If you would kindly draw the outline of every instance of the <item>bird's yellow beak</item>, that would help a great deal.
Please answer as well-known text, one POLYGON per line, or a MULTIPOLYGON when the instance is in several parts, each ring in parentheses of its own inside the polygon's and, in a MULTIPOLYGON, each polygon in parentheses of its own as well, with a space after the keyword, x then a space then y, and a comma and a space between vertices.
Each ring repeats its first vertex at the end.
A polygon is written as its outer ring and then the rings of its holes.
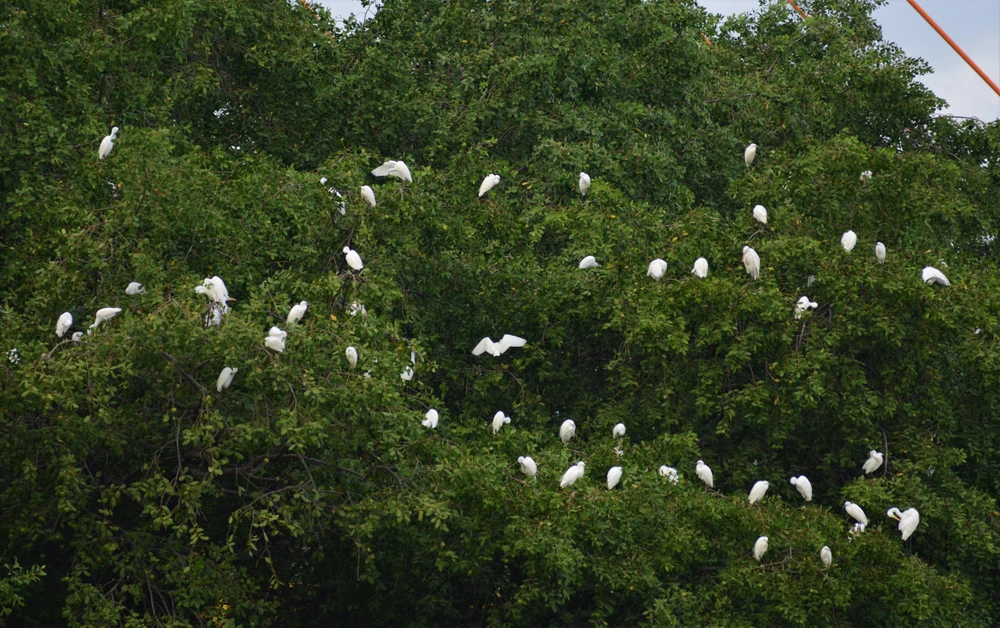
POLYGON ((902 521, 901 520, 898 516, 893 515, 889 515, 890 517, 898 521, 902 521))

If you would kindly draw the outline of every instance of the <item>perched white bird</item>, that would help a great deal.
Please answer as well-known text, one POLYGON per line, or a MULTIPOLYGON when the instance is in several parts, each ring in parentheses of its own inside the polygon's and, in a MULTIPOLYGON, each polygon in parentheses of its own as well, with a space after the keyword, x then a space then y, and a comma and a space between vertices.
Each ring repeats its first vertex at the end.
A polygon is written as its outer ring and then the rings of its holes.
POLYGON ((868 519, 861 507, 854 503, 847 501, 844 506, 847 513, 858 522, 867 526, 868 522, 868 519))
POLYGON ((626 426, 622 423, 617 423, 613 428, 613 438, 619 438, 623 437, 626 433, 626 426))
POLYGON ((89 326, 88 333, 92 330, 97 327, 103 322, 109 320, 114 317, 123 310, 120 308, 109 307, 99 309, 96 313, 95 322, 89 326))
POLYGON ((752 505, 764 497, 769 487, 769 483, 766 481, 757 481, 753 486, 749 494, 749 503, 752 505))
POLYGON ((918 526, 920 521, 920 516, 918 511, 914 507, 901 512, 898 508, 894 507, 887 510, 887 516, 898 521, 898 528, 901 533, 903 542, 911 536, 918 526))
POLYGON ((755 158, 757 149, 757 145, 755 143, 751 143, 750 145, 746 147, 744 154, 744 160, 747 167, 751 166, 755 158))
POLYGON ((870 170, 866 170, 861 173, 859 178, 861 182, 866 182, 871 179, 872 175, 872 171, 870 170))
POLYGON ((401 381, 411 381, 414 376, 414 371, 411 366, 407 366, 400 374, 401 381))
POLYGON ((103 138, 99 148, 99 159, 103 160, 107 158, 111 152, 114 146, 114 141, 117 137, 119 129, 118 127, 112 127, 110 135, 106 136, 103 138))
POLYGON ((231 384, 235 375, 238 371, 238 368, 224 367, 218 377, 216 387, 218 392, 222 393, 222 390, 228 388, 231 384))
POLYGON ((73 322, 73 318, 71 312, 65 312, 60 315, 57 321, 55 333, 58 337, 62 338, 71 326, 73 322))
POLYGON ((881 242, 877 242, 875 247, 875 251, 876 257, 879 263, 884 263, 886 259, 886 249, 885 245, 881 242))
POLYGON ((946 276, 939 270, 933 267, 925 267, 922 271, 922 279, 924 283, 936 283, 945 286, 950 286, 950 283, 946 276))
POLYGON ((566 419, 560 426, 559 433, 560 438, 563 444, 566 444, 575 434, 576 426, 574 421, 570 419, 566 419))
POLYGON ((347 246, 343 247, 343 252, 345 255, 347 264, 354 270, 359 271, 363 269, 363 263, 358 253, 354 250, 347 246))
POLYGON ((412 182, 412 177, 410 171, 407 166, 403 161, 394 161, 390 160, 385 162, 380 166, 372 170, 371 174, 377 177, 381 177, 390 176, 408 182, 412 182))
POLYGON ((714 478, 711 469, 702 460, 698 460, 696 464, 696 474, 699 479, 705 483, 708 487, 713 488, 714 486, 714 478))
POLYGON ((859 535, 865 531, 866 527, 866 523, 856 522, 851 528, 848 532, 851 540, 859 535))
POLYGON ((832 563, 832 552, 828 546, 823 546, 820 553, 821 560, 823 564, 826 568, 830 567, 832 563))
POLYGON ((283 352, 285 348, 285 340, 288 333, 276 327, 272 327, 265 338, 264 343, 266 347, 278 352, 283 352))
POLYGON ((802 314, 809 309, 814 309, 818 308, 818 302, 810 301, 807 296, 801 296, 796 304, 794 312, 795 312, 794 318, 797 320, 801 319, 802 314))
POLYGON ((360 301, 356 299, 351 304, 349 312, 351 316, 355 316, 360 313, 363 317, 367 315, 367 311, 364 305, 360 301))
POLYGON ((227 303, 230 299, 228 291, 224 281, 218 275, 213 277, 204 279, 203 285, 194 287, 195 292, 206 295, 211 301, 224 307, 223 314, 228 311, 227 303))
POLYGON ((666 465, 662 465, 659 469, 659 475, 668 479, 672 483, 678 483, 679 479, 678 469, 666 465))
POLYGON ((618 466, 614 466, 609 469, 607 476, 607 485, 609 490, 613 490, 615 486, 619 483, 623 472, 622 467, 618 466))
POLYGON ((744 246, 742 258, 746 271, 755 280, 759 279, 760 269, 760 258, 756 251, 748 246, 744 246))
POLYGON ((500 176, 495 174, 490 174, 485 177, 480 186, 478 192, 478 196, 482 197, 500 182, 500 176))
POLYGON ((356 368, 358 361, 358 353, 354 346, 349 346, 345 351, 346 356, 351 368, 356 368))
POLYGON ((841 238, 841 243, 843 247, 846 252, 851 252, 855 246, 857 242, 857 236, 853 230, 849 230, 843 234, 841 238))
POLYGON ((760 562, 762 558, 768 549, 768 536, 761 536, 756 540, 753 550, 753 555, 756 561, 760 562))
POLYGON ((790 481, 797 489, 804 499, 809 503, 812 499, 812 488, 811 483, 805 475, 797 477, 793 476, 790 481))
POLYGON ((753 209, 753 217, 758 221, 763 224, 767 225, 767 212, 766 208, 758 204, 753 209))
POLYGON ((291 325, 299 322, 304 315, 308 307, 308 303, 306 301, 302 301, 291 308, 286 320, 287 324, 291 325))
POLYGON ((531 457, 521 456, 517 458, 520 465, 522 472, 526 475, 533 477, 537 474, 537 466, 531 457))
POLYGON ((586 196, 588 190, 591 184, 591 179, 589 175, 585 172, 581 172, 579 178, 579 189, 582 196, 586 196))
POLYGON ((511 418, 509 416, 505 416, 504 412, 502 410, 497 412, 494 416, 492 420, 492 430, 493 434, 497 434, 500 430, 504 424, 508 424, 511 422, 511 418))
POLYGON ((560 488, 564 488, 570 486, 583 476, 585 472, 585 464, 582 460, 577 463, 569 467, 562 477, 560 483, 560 488))
POLYGON ((655 280, 659 281, 664 275, 667 268, 667 263, 663 260, 658 258, 651 261, 648 267, 647 276, 651 277, 655 280))
POLYGON ((597 262, 595 257, 591 255, 588 255, 581 260, 579 264, 579 269, 587 269, 601 266, 597 262))
POLYGON ((870 474, 880 468, 884 461, 884 455, 876 450, 870 450, 868 457, 862 467, 865 474, 870 474))
POLYGON ((81 342, 84 335, 82 331, 77 331, 79 332, 74 332, 71 337, 72 342, 81 342))
POLYGON ((706 278, 709 272, 709 266, 706 258, 700 256, 694 263, 693 268, 691 272, 700 278, 706 278))
POLYGON ((141 283, 132 281, 134 282, 130 282, 126 288, 126 294, 129 296, 133 296, 144 293, 144 289, 141 283))
POLYGON ((472 353, 475 357, 485 352, 498 357, 510 348, 523 347, 526 343, 526 339, 506 333, 499 341, 495 342, 488 337, 485 337, 473 348, 472 353))
POLYGON ((369 186, 361 186, 360 192, 363 199, 372 207, 376 207, 377 205, 375 195, 373 189, 369 186))
POLYGON ((439 412, 435 409, 429 409, 425 416, 426 418, 420 423, 425 427, 432 429, 436 429, 439 419, 439 412))

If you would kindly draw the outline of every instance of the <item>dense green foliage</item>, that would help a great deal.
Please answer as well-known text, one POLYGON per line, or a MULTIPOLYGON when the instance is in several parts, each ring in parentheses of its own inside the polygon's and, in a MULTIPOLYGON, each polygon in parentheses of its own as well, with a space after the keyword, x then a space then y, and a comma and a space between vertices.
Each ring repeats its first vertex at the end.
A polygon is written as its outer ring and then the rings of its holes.
POLYGON ((0 318, 5 359, 0 377, 0 620, 27 626, 350 625, 989 625, 1000 613, 1000 212, 1000 127, 933 116, 941 102, 915 80, 927 68, 882 39, 869 0, 813 0, 803 21, 782 1, 722 24, 691 1, 387 0, 373 20, 338 25, 323 9, 281 0, 15 0, 0 6, 0 318), (221 275, 235 300, 220 326, 205 327, 209 303, 192 288, 221 275), (80 332, 108 305, 124 310, 78 343, 52 334, 60 312, 70 311, 80 332), (529 343, 498 358, 469 354, 480 337, 522 335, 529 343), (906 543, 884 513, 891 506, 920 509, 921 526, 906 543), (367 174, 385 159, 404 159, 414 173, 412 184, 367 174), (857 501, 872 519, 867 531, 852 537, 843 501, 857 501), (761 253, 762 278, 751 282, 739 259, 746 243, 761 253), (562 471, 581 459, 588 474, 568 490, 557 488, 562 471), (947 289, 920 282, 923 266, 939 266, 953 282, 947 289), (803 473, 813 481, 815 500, 806 506, 788 479, 803 473), (289 330, 284 354, 263 348, 272 324, 289 330), (886 452, 887 464, 869 477, 859 470, 870 448, 886 452), (715 469, 716 490, 707 490, 693 475, 698 458, 715 469), (97 159, 97 147, 112 125, 122 130, 108 160, 97 159), (564 447, 555 434, 565 417, 575 418, 578 436, 564 447), (747 504, 749 486, 764 478, 772 485, 762 504, 747 504), (217 393, 214 380, 225 365, 240 368, 230 389, 217 393), (347 244, 361 253, 366 268, 352 273, 340 251, 347 244), (792 305, 804 293, 821 306, 795 321, 792 305), (658 256, 669 263, 663 281, 648 279, 645 266, 658 256), (310 306, 299 325, 285 325, 287 310, 302 299, 310 306), (621 486, 608 492, 603 475, 616 463, 625 469, 621 486), (480 200, 476 188, 488 172, 501 175, 501 184, 480 200), (628 429, 619 463, 610 429, 621 420, 628 429), (525 478, 515 460, 525 454, 538 461, 538 477, 525 478), (771 548, 759 564, 750 553, 757 536, 769 535, 771 548), (514 419, 495 436, 487 422, 501 408, 514 419), (743 147, 752 141, 761 147, 752 169, 743 164, 743 147), (701 255, 711 263, 707 280, 688 272, 701 255), (442 413, 438 430, 419 424, 432 406, 442 413), (594 178, 586 198, 575 189, 581 169, 594 178), (681 470, 677 485, 656 474, 663 463, 681 470), (749 212, 759 202, 770 212, 762 230, 749 212), (838 242, 848 228, 860 238, 850 254, 838 242), (376 208, 361 201, 360 186, 375 187, 376 208), (872 254, 876 240, 889 247, 884 266, 872 254), (834 551, 830 570, 818 560, 823 544, 834 551), (344 358, 349 344, 361 353, 356 370, 344 358), (584 255, 596 255, 600 268, 577 269, 584 255), (124 287, 135 279, 146 293, 126 297, 124 287), (416 354, 414 380, 399 377, 416 354))

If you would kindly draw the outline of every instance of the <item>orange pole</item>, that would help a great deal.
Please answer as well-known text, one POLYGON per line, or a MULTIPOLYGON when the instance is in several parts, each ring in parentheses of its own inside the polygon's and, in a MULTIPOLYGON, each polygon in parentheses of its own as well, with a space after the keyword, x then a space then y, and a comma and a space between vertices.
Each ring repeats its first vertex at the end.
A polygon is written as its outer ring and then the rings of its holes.
POLYGON ((1000 97, 1000 87, 970 58, 948 34, 919 6, 915 0, 907 0, 909 3, 928 23, 961 57, 1000 97))
POLYGON ((787 0, 788 4, 804 19, 808 18, 808 15, 792 0, 787 0))

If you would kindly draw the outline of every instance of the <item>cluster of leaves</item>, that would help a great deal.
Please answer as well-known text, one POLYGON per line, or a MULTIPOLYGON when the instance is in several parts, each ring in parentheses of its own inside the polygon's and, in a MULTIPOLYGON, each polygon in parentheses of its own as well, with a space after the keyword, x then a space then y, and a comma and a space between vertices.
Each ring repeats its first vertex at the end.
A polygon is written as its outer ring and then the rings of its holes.
POLYGON ((721 24, 691 1, 387 0, 372 20, 339 24, 320 7, 270 0, 20 1, 0 7, 0 325, 21 359, 0 368, 0 562, 0 611, 23 625, 324 625, 341 623, 728 625, 988 623, 1000 612, 1000 332, 997 257, 1000 127, 932 117, 940 102, 914 79, 927 68, 882 40, 868 0, 813 0, 803 21, 781 1, 721 24), (224 278, 235 301, 219 326, 205 327, 210 305, 192 289, 213 274, 224 278), (106 305, 124 311, 76 344, 51 333, 61 311, 72 312, 78 332, 106 305), (310 307, 280 355, 263 348, 264 334, 303 299, 310 307), (523 335, 529 344, 497 358, 468 353, 481 337, 523 335), (883 513, 891 506, 920 509, 921 526, 906 544, 883 513), (408 162, 414 182, 377 181, 367 173, 388 157, 408 162), (850 537, 843 501, 861 503, 873 522, 863 534, 850 537), (739 260, 746 243, 761 253, 762 278, 751 283, 739 260), (941 266, 953 286, 937 290, 919 280, 925 265, 941 266), (859 476, 868 449, 884 450, 889 462, 872 477, 859 476), (787 478, 803 473, 813 481, 815 500, 805 507, 787 478), (579 459, 588 473, 569 490, 558 489, 559 475, 579 459), (717 491, 706 491, 692 473, 699 458, 715 469, 717 491), (97 160, 97 145, 113 124, 122 130, 109 159, 97 160), (749 506, 745 492, 761 478, 772 482, 763 504, 749 506), (216 392, 214 380, 224 366, 240 368, 231 389, 216 392), (361 253, 366 268, 352 273, 340 251, 347 244, 361 253), (791 308, 802 293, 821 305, 796 321, 791 308), (604 472, 619 463, 625 472, 619 489, 603 488, 604 472), (757 536, 769 535, 771 549, 759 565, 750 552, 757 536), (514 421, 493 436, 487 420, 502 408, 514 421), (555 431, 572 416, 578 436, 564 447, 555 431), (653 257, 668 261, 662 282, 644 276, 653 257), (708 258, 711 274, 702 281, 688 272, 696 257, 708 258), (487 172, 502 182, 481 200, 475 191, 487 172), (742 150, 752 140, 761 146, 752 170, 743 165, 742 150), (539 477, 525 478, 515 460, 533 456, 539 477), (442 413, 437 431, 419 425, 431 406, 442 413), (681 469, 677 485, 655 473, 662 463, 681 469), (847 228, 860 236, 851 254, 838 245, 847 228), (575 189, 581 169, 594 178, 586 198, 575 189), (758 202, 770 210, 764 229, 749 214, 758 202), (890 249, 884 266, 870 253, 878 240, 890 249), (377 206, 361 201, 360 186, 375 187, 377 206), (594 254, 602 266, 581 272, 576 263, 594 254), (818 561, 823 544, 834 550, 832 569, 818 561), (361 364, 349 368, 345 347, 357 346, 361 364), (128 297, 124 285, 136 279, 146 292, 128 297), (610 436, 619 420, 629 429, 622 442, 610 436), (398 377, 417 354, 413 381, 398 377))

